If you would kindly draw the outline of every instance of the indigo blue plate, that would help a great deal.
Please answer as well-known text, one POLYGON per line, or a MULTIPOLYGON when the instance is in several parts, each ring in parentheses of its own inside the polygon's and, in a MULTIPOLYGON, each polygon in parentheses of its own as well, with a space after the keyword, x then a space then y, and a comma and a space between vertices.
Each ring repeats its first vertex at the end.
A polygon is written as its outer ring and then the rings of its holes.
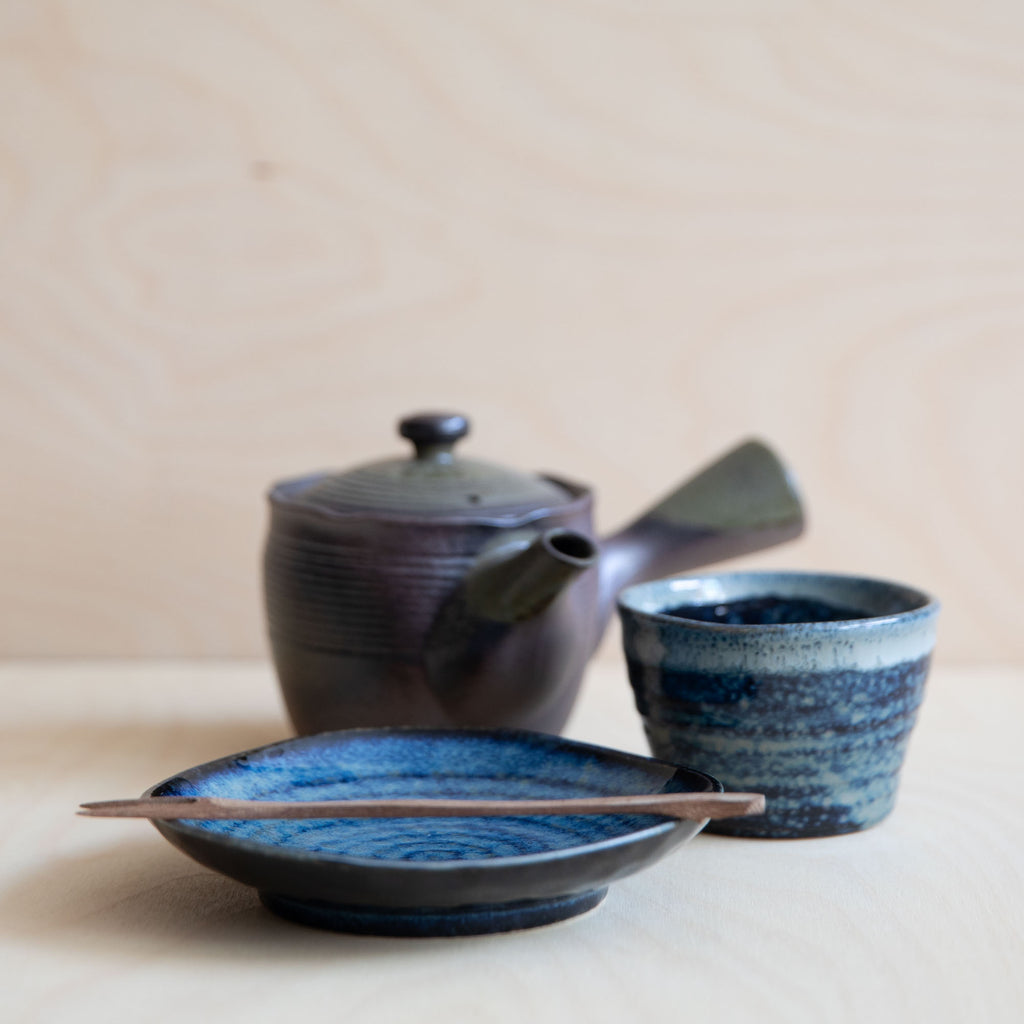
MULTIPOLYGON (((702 822, 674 821, 656 815, 614 815, 486 818, 208 821, 184 820, 153 822, 166 839, 200 863, 257 889, 264 904, 279 915, 308 925, 363 934, 441 936, 491 933, 544 925, 580 914, 599 904, 611 882, 644 868, 700 831, 702 822)), ((705 773, 656 760, 531 732, 357 729, 291 739, 194 767, 152 788, 147 795, 193 795, 292 800, 406 797, 518 799, 688 791, 722 791, 721 783, 705 773)))

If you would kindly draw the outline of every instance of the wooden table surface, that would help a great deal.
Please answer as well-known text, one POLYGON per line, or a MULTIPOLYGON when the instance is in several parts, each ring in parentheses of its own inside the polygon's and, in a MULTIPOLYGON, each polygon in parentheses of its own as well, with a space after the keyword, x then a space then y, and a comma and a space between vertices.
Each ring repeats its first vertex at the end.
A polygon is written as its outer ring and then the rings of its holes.
MULTIPOLYGON (((73 814, 80 800, 129 795, 191 764, 282 737, 288 732, 269 667, 254 663, 7 664, 0 669, 4 708, 0 779, 8 825, 0 836, 0 1019, 6 1021, 177 1020, 540 1021, 835 1022, 1020 1022, 1024 1017, 1024 826, 1020 796, 1024 772, 1018 726, 1024 718, 1024 669, 937 667, 913 738, 897 810, 882 826, 863 834, 809 841, 753 841, 703 835, 646 871, 613 885, 604 903, 586 916, 534 931, 461 939, 412 940, 353 937, 303 928, 270 916, 248 889, 197 866, 167 845, 145 821, 89 821, 73 814)), ((593 665, 568 734, 576 738, 647 752, 619 662, 607 656, 593 665)))

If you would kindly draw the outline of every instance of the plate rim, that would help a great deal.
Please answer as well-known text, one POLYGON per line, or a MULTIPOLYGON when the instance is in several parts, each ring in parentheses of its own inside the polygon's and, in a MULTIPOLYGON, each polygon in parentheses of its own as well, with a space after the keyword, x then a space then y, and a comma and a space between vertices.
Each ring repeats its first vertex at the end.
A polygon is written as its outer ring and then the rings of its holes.
MULTIPOLYGON (((168 832, 253 854, 283 859, 297 865, 307 863, 347 865, 364 871, 442 874, 475 870, 496 870, 575 859, 585 853, 596 853, 700 825, 698 833, 706 823, 668 819, 612 837, 530 854, 430 861, 414 861, 391 858, 362 857, 349 854, 307 850, 240 837, 186 823, 192 819, 182 818, 151 822, 166 839, 168 832)), ((312 744, 333 737, 385 736, 410 738, 414 736, 461 738, 493 738, 534 742, 541 741, 551 746, 566 746, 582 753, 589 753, 639 767, 658 767, 669 769, 666 781, 683 774, 705 780, 709 785, 698 792, 721 792, 725 789, 719 780, 700 769, 597 744, 524 729, 407 727, 365 727, 329 731, 290 737, 226 755, 184 769, 149 787, 142 796, 149 796, 162 787, 193 772, 224 764, 245 756, 263 753, 273 748, 308 742, 312 744)), ((652 814, 632 815, 609 813, 616 817, 659 817, 652 814)), ((579 817, 575 815, 553 815, 550 817, 579 817)))

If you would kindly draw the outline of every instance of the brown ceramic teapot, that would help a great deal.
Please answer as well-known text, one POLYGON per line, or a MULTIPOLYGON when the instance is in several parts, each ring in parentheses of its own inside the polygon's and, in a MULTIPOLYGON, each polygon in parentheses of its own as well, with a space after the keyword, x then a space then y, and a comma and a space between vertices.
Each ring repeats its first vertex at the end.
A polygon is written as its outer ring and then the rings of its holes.
POLYGON ((300 733, 359 726, 512 727, 560 732, 575 701, 585 666, 606 628, 618 590, 627 585, 760 549, 797 536, 804 526, 800 503, 785 469, 765 445, 751 440, 723 456, 614 536, 597 541, 591 536, 592 494, 588 487, 555 477, 532 475, 455 455, 453 445, 469 431, 465 417, 449 414, 421 414, 401 420, 400 433, 415 445, 414 456, 377 462, 342 473, 320 473, 277 483, 270 492, 271 520, 264 561, 265 601, 273 656, 290 716, 300 733))

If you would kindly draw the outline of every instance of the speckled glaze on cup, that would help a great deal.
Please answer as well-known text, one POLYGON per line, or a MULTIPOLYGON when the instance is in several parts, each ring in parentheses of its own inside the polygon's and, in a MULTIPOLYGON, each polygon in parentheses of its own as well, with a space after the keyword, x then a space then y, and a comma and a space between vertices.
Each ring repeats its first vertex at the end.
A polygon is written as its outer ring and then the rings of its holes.
POLYGON ((918 590, 897 583, 861 577, 812 573, 752 572, 676 577, 629 587, 617 599, 629 676, 654 756, 704 770, 722 781, 727 789, 766 793, 766 815, 719 821, 708 830, 742 836, 789 838, 833 835, 866 829, 882 820, 894 807, 901 767, 923 693, 935 636, 938 602, 918 590), (709 622, 665 614, 678 606, 714 606, 767 597, 822 602, 861 613, 864 618, 779 624, 735 625, 709 622))

